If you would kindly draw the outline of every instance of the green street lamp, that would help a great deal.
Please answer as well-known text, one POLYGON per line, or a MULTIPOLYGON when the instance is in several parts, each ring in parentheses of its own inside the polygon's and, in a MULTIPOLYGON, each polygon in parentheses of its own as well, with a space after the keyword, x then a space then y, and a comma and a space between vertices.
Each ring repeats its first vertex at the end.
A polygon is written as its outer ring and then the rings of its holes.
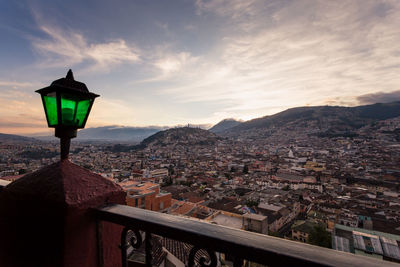
POLYGON ((53 81, 50 86, 35 91, 40 94, 42 99, 48 125, 48 127, 55 128, 55 136, 60 138, 61 154, 61 159, 67 159, 68 157, 70 144, 70 139, 77 137, 77 129, 84 128, 89 114, 95 98, 99 96, 99 95, 90 92, 84 83, 75 81, 71 70, 69 70, 66 77, 53 81))

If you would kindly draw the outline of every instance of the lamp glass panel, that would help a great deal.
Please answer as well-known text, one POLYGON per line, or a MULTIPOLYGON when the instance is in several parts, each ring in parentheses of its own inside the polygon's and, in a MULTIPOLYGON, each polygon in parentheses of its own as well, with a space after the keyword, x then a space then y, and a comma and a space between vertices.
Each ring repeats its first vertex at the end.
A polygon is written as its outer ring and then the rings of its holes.
POLYGON ((83 123, 84 123, 86 118, 88 115, 89 108, 91 105, 92 99, 85 99, 87 100, 82 100, 77 103, 77 109, 76 113, 75 122, 78 127, 82 127, 84 126, 83 123))
POLYGON ((44 106, 46 114, 48 121, 49 126, 55 126, 58 124, 57 109, 57 102, 55 94, 51 94, 42 96, 43 98, 44 106))
POLYGON ((76 126, 74 120, 76 114, 77 100, 72 97, 68 95, 63 94, 62 96, 61 94, 61 115, 62 125, 67 126, 76 126))
POLYGON ((83 127, 85 122, 88 115, 89 109, 92 103, 93 99, 88 98, 83 96, 78 96, 67 94, 61 94, 61 105, 62 121, 62 125, 67 126, 71 126, 79 128, 83 127))

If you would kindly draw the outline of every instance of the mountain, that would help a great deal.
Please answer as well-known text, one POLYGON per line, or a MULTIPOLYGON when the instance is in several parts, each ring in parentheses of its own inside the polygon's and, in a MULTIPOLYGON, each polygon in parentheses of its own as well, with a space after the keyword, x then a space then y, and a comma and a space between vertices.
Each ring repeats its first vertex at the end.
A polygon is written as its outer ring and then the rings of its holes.
POLYGON ((158 132, 155 134, 143 140, 140 145, 141 148, 152 146, 160 146, 164 147, 169 146, 176 146, 180 145, 184 146, 203 145, 210 145, 215 144, 216 141, 220 139, 217 135, 211 132, 198 128, 183 127, 179 128, 174 128, 158 132))
POLYGON ((400 116, 400 101, 389 103, 381 103, 354 107, 326 106, 302 107, 289 109, 273 115, 255 119, 241 123, 236 126, 231 128, 225 135, 234 136, 260 137, 265 138, 273 135, 288 134, 294 133, 299 134, 309 134, 323 136, 334 136, 352 134, 358 129, 371 123, 400 116))
POLYGON ((10 134, 6 134, 0 133, 0 142, 40 142, 37 139, 23 136, 10 134))
POLYGON ((208 130, 214 133, 221 133, 227 131, 227 130, 240 124, 241 122, 234 119, 224 119, 215 125, 211 128, 208 130))
POLYGON ((157 132, 166 128, 164 127, 160 127, 156 126, 152 127, 130 127, 108 126, 100 127, 83 129, 79 132, 77 136, 77 140, 95 140, 118 141, 135 142, 139 142, 157 132))

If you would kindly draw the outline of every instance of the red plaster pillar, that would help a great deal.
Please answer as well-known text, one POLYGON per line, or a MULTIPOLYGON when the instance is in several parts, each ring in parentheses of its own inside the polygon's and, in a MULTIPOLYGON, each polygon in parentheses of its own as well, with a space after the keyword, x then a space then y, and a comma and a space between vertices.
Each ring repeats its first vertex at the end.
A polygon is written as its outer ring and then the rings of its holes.
POLYGON ((85 169, 73 164, 67 160, 63 160, 21 178, 5 187, 0 194, 0 266, 94 266, 99 266, 101 257, 104 261, 104 266, 121 266, 119 247, 121 227, 110 223, 102 222, 100 227, 102 239, 103 254, 100 258, 98 246, 97 222, 91 213, 91 209, 110 203, 125 204, 126 195, 121 187, 104 178, 85 169))

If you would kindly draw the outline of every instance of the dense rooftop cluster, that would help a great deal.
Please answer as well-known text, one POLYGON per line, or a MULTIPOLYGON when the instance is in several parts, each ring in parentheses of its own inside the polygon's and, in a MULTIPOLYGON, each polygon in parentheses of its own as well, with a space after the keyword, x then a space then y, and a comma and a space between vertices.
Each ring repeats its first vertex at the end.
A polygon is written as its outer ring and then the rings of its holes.
MULTIPOLYGON (((327 135, 321 134, 321 127, 311 120, 300 123, 288 123, 281 127, 272 127, 269 132, 262 128, 255 128, 250 131, 241 131, 238 135, 214 133, 196 128, 184 127, 162 131, 144 140, 140 145, 103 142, 73 142, 71 149, 71 161, 120 184, 127 193, 127 201, 129 205, 182 216, 188 216, 217 224, 284 237, 303 242, 329 247, 354 253, 354 246, 345 246, 357 240, 357 229, 362 229, 377 240, 386 232, 395 241, 383 239, 382 247, 390 243, 392 247, 389 254, 377 248, 375 252, 392 260, 400 260, 400 164, 400 145, 399 141, 400 117, 378 121, 358 128, 351 135, 343 134, 327 135), (347 231, 356 237, 343 237, 339 225, 345 226, 347 231)), ((58 160, 58 143, 14 139, 0 143, 0 176, 7 180, 17 179, 19 175, 37 170, 41 167, 58 160)))

